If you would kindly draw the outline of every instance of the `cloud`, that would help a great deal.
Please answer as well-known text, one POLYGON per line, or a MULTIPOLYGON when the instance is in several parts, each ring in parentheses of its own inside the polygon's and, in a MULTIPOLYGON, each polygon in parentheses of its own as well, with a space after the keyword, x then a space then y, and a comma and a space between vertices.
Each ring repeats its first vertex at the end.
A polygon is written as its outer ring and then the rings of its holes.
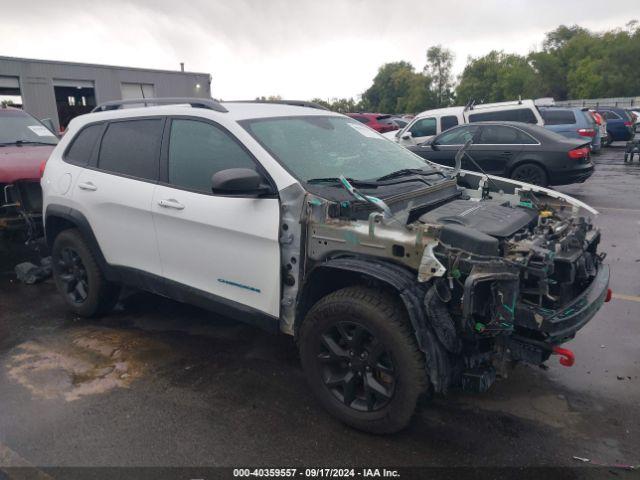
POLYGON ((421 69, 428 46, 441 43, 456 53, 456 71, 461 71, 469 55, 480 56, 495 48, 524 53, 541 43, 545 32, 561 24, 578 24, 598 30, 620 27, 632 18, 640 18, 640 5, 618 0, 610 0, 603 12, 601 0, 535 1, 473 1, 451 0, 445 3, 380 0, 196 0, 180 2, 166 0, 112 1, 76 0, 28 0, 17 2, 5 0, 2 5, 3 21, 0 49, 2 55, 169 69, 177 69, 183 60, 187 70, 212 73, 212 95, 227 99, 279 94, 288 98, 339 97, 356 95, 367 89, 380 64, 405 59, 421 69))

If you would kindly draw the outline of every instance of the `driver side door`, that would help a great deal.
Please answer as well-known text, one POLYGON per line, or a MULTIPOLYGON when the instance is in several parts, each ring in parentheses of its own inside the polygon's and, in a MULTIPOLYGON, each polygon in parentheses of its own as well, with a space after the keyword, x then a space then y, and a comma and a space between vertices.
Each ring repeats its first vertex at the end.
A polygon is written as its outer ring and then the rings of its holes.
POLYGON ((280 298, 280 252, 278 240, 279 220, 279 200, 276 195, 265 197, 212 194, 211 179, 214 173, 231 168, 251 168, 266 176, 256 160, 230 132, 218 124, 201 118, 177 117, 171 119, 163 143, 160 181, 155 190, 152 205, 152 211, 156 229, 162 269, 162 276, 195 294, 238 307, 254 309, 275 317, 279 316, 280 298))
POLYGON ((437 134, 437 119, 434 117, 418 118, 404 130, 400 136, 399 143, 404 146, 417 145, 422 143, 428 140, 437 134))

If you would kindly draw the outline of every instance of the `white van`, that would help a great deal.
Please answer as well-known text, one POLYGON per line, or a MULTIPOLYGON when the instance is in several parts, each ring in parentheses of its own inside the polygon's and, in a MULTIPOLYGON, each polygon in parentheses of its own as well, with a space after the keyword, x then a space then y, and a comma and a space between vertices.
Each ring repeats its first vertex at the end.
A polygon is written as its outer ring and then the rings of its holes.
POLYGON ((453 107, 425 111, 419 114, 407 125, 401 130, 384 134, 388 138, 406 146, 421 144, 436 135, 456 125, 482 121, 515 121, 540 125, 544 125, 544 121, 533 100, 519 100, 515 101, 453 107))

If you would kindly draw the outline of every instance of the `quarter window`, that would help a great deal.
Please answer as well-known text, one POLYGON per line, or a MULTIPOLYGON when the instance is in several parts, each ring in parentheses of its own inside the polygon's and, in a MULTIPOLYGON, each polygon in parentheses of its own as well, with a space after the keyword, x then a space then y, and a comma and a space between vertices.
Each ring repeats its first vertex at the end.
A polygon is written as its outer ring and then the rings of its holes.
POLYGON ((436 120, 435 118, 424 118, 416 121, 409 129, 409 130, 414 138, 436 135, 437 131, 436 120))
POLYGON ((142 119, 140 120, 120 121, 109 124, 101 144, 98 165, 100 169, 133 177, 150 180, 156 180, 158 176, 158 164, 163 125, 163 119, 142 119))
POLYGON ((74 139, 64 158, 68 163, 83 166, 88 164, 95 147, 100 137, 103 128, 102 124, 88 126, 81 130, 74 139))
POLYGON ((230 135, 221 129, 211 124, 193 120, 176 119, 172 121, 169 145, 168 170, 168 180, 170 184, 180 188, 206 193, 211 193, 211 181, 212 175, 219 171, 232 168, 247 168, 255 170, 256 166, 252 158, 230 135))

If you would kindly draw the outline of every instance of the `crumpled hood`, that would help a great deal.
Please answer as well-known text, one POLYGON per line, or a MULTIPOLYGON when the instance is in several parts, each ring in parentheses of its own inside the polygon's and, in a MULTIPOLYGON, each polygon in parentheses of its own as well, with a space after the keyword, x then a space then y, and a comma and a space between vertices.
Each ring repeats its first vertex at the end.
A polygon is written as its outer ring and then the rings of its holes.
POLYGON ((8 146, 0 147, 0 183, 6 184, 21 180, 40 181, 39 168, 41 163, 48 159, 55 146, 55 145, 48 146, 42 145, 35 146, 31 145, 23 146, 8 146))

